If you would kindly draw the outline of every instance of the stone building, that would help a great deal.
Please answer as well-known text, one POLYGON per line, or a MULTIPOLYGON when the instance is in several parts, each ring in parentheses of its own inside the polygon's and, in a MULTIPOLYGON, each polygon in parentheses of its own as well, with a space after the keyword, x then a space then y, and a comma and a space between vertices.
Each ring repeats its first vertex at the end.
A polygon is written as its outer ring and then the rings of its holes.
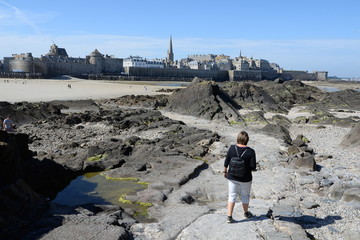
POLYGON ((240 57, 236 57, 233 61, 233 65, 235 70, 244 71, 248 71, 250 69, 249 64, 249 62, 245 60, 246 59, 240 57))
POLYGON ((124 68, 129 67, 134 67, 151 68, 164 68, 164 61, 162 60, 156 59, 150 60, 137 56, 131 56, 128 58, 123 59, 123 66, 124 68))
POLYGON ((31 53, 13 54, 13 57, 4 58, 4 72, 33 73, 40 73, 44 75, 71 75, 94 74, 120 74, 123 68, 123 60, 119 58, 114 58, 110 56, 102 54, 96 49, 85 58, 77 58, 69 57, 65 49, 53 44, 47 54, 38 58, 34 58, 31 53))

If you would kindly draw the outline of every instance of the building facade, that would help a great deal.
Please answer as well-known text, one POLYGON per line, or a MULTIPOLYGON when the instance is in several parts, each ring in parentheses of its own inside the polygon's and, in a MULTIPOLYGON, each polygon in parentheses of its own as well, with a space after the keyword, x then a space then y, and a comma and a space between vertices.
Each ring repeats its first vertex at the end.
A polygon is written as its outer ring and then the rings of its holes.
POLYGON ((128 58, 123 59, 123 66, 124 68, 129 67, 134 67, 151 68, 164 68, 164 61, 159 59, 149 60, 146 59, 138 56, 131 56, 128 58))
POLYGON ((23 73, 40 73, 44 75, 71 75, 94 74, 120 74, 123 68, 123 59, 117 58, 102 54, 96 49, 85 58, 77 58, 69 57, 65 49, 53 44, 47 54, 38 58, 34 58, 31 53, 13 54, 13 57, 4 58, 4 72, 23 73))

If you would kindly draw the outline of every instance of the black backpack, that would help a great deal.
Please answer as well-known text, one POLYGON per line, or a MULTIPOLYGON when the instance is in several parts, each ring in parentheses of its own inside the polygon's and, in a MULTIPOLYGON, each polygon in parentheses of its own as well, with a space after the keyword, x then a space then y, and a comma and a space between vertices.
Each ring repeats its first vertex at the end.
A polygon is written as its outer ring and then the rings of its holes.
POLYGON ((236 177, 245 177, 246 173, 246 164, 244 159, 242 158, 245 153, 247 149, 243 152, 241 156, 239 157, 238 151, 236 146, 234 146, 237 153, 237 157, 233 157, 230 159, 228 173, 233 176, 236 177))

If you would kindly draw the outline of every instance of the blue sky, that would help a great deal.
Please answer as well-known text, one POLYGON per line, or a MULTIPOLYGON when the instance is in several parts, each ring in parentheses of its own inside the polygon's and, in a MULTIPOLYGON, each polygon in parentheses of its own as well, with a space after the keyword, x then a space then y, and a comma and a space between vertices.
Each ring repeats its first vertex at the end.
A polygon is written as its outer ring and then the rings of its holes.
POLYGON ((30 0, 0 0, 0 59, 15 53, 31 52, 36 57, 46 54, 53 42, 59 46, 65 48, 71 57, 84 57, 97 48, 101 53, 123 58, 133 54, 148 58, 165 58, 170 35, 172 35, 175 59, 180 59, 192 54, 225 54, 235 58, 241 50, 243 56, 266 59, 288 70, 327 70, 331 76, 352 77, 360 77, 360 0, 310 0, 295 1, 283 0, 259 0, 255 1, 231 0, 214 1, 197 0, 168 1, 162 0, 139 0, 135 1, 113 0, 94 1, 86 0, 30 0))

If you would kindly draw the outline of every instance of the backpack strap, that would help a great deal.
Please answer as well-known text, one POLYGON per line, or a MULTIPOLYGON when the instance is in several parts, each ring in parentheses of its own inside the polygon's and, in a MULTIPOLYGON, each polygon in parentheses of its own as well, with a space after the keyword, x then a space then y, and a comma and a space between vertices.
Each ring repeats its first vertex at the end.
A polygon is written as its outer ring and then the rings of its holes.
MULTIPOLYGON (((239 157, 239 155, 238 150, 236 145, 234 145, 235 147, 236 152, 238 157, 239 157)), ((248 149, 245 149, 245 150, 241 155, 240 157, 244 157, 243 156, 248 149)))
POLYGON ((238 158, 239 156, 238 150, 236 145, 234 145, 238 158))

